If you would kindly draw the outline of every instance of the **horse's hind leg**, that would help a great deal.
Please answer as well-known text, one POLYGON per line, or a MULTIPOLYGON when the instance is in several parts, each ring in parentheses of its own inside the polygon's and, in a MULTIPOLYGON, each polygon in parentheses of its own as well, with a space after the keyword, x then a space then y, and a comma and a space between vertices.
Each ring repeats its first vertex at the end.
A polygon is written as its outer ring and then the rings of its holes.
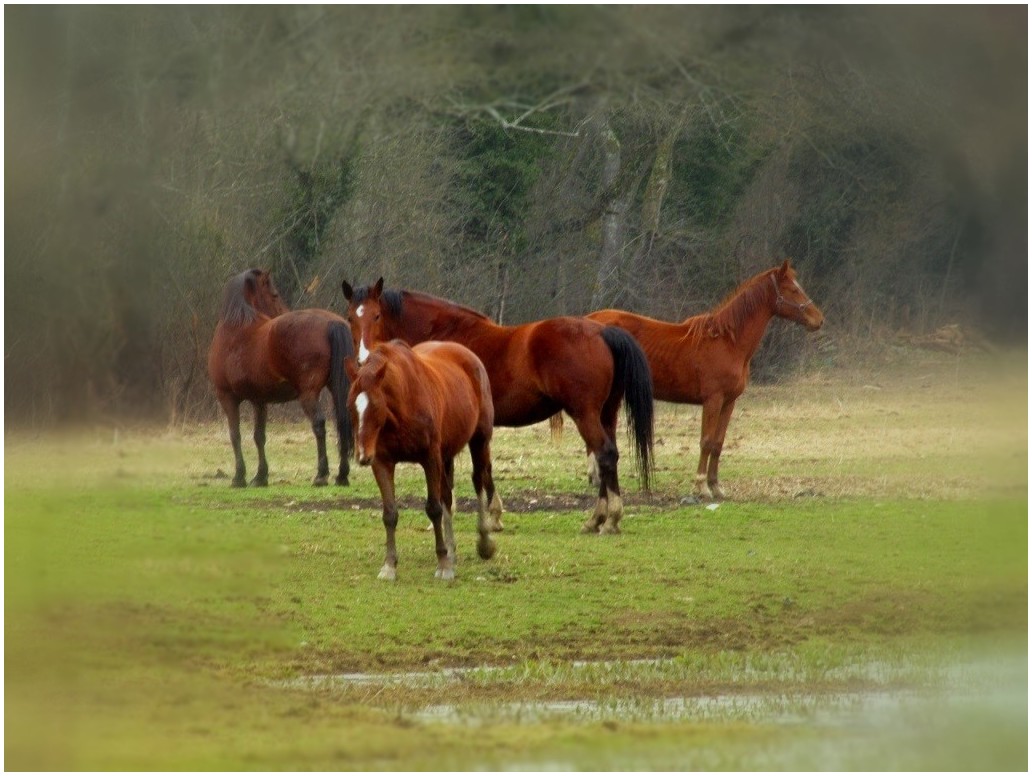
POLYGON ((620 533, 619 522, 622 516, 622 501, 618 481, 617 467, 619 455, 615 442, 604 431, 600 422, 581 421, 582 416, 575 416, 578 428, 597 461, 600 480, 598 498, 594 512, 582 526, 582 533, 601 533, 605 534, 620 533))
POLYGON ((228 395, 219 395, 219 401, 226 415, 231 444, 233 449, 235 462, 235 471, 231 486, 236 487, 246 487, 246 469, 241 447, 240 420, 240 401, 228 395))
MULTIPOLYGON (((496 491, 493 479, 490 446, 490 435, 478 431, 471 439, 469 445, 473 471, 473 484, 478 500, 479 515, 478 520, 478 531, 483 526, 487 531, 498 532, 505 530, 501 518, 503 511, 502 501, 496 491)), ((481 557, 488 558, 492 556, 481 553, 481 557)), ((490 553, 493 555, 493 545, 490 553)))
POLYGON ((267 404, 253 401, 254 411, 254 440, 258 453, 258 466, 256 474, 251 483, 252 486, 264 487, 268 485, 268 464, 266 458, 265 451, 267 416, 267 404))
POLYGON ((398 512, 395 499, 394 482, 394 465, 385 463, 374 459, 372 466, 373 473, 381 494, 383 506, 383 522, 386 533, 386 548, 384 564, 378 575, 379 579, 391 581, 396 580, 397 554, 395 536, 398 520, 398 512))
POLYGON ((315 393, 306 393, 300 399, 302 407, 311 424, 317 447, 317 473, 312 483, 315 486, 327 486, 329 478, 329 467, 326 449, 326 441, 325 418, 319 398, 319 394, 317 390, 315 393))
POLYGON ((495 554, 496 546, 490 535, 491 530, 502 530, 500 520, 494 515, 489 513, 489 506, 496 497, 493 481, 489 439, 478 432, 470 439, 469 446, 472 462, 472 480, 478 503, 478 542, 477 546, 478 554, 482 559, 489 559, 495 554), (492 520, 497 524, 497 528, 492 528, 492 520))
POLYGON ((454 540, 451 541, 451 553, 446 538, 452 535, 451 514, 443 504, 441 488, 445 467, 439 451, 434 451, 423 465, 427 486, 426 512, 432 524, 435 537, 435 551, 439 563, 434 577, 444 580, 454 580, 454 540))

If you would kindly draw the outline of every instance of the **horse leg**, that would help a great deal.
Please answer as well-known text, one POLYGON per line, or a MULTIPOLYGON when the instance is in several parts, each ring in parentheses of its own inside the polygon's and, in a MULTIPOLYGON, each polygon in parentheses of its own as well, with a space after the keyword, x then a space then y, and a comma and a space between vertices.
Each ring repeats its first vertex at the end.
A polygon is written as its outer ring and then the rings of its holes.
POLYGON ((456 550, 453 531, 454 507, 454 498, 453 494, 454 482, 454 457, 444 459, 444 465, 441 483, 441 500, 444 510, 442 516, 442 527, 446 547, 453 566, 456 558, 456 550))
POLYGON ((599 487, 601 483, 599 472, 597 457, 589 450, 587 456, 588 481, 590 486, 599 487))
POLYGON ((619 453, 615 442, 617 421, 621 397, 619 395, 611 398, 603 405, 600 419, 606 440, 601 451, 594 457, 597 463, 600 494, 605 493, 607 515, 605 521, 600 527, 599 532, 603 534, 613 534, 620 533, 619 522, 622 517, 623 504, 618 481, 618 465, 619 453))
MULTIPOLYGON (((470 440, 469 446, 473 467, 473 485, 478 498, 478 507, 480 511, 478 522, 478 531, 482 526, 492 532, 500 532, 504 530, 501 518, 503 511, 503 504, 494 486, 490 450, 490 428, 487 433, 478 430, 470 440)), ((489 558, 494 553, 492 542, 491 555, 480 554, 482 558, 489 558)))
POLYGON ((585 413, 578 413, 574 419, 581 434, 598 463, 600 481, 598 498, 593 515, 582 525, 582 533, 596 533, 611 534, 620 532, 618 524, 622 516, 622 500, 618 483, 617 466, 619 455, 615 442, 606 434, 600 421, 586 420, 585 413))
POLYGON ((486 560, 491 558, 495 554, 496 546, 490 535, 491 530, 501 530, 500 520, 492 514, 489 520, 488 505, 496 498, 493 480, 489 440, 478 431, 470 440, 469 446, 472 463, 472 480, 478 503, 478 520, 477 525, 478 537, 477 550, 480 557, 486 560), (492 528, 491 519, 496 522, 498 528, 492 528))
POLYGON ((258 466, 256 474, 251 483, 252 486, 264 487, 268 485, 268 465, 265 454, 267 414, 267 405, 263 402, 252 402, 254 409, 254 440, 258 453, 258 466))
POLYGON ((719 460, 730 419, 736 402, 736 397, 725 402, 720 411, 717 422, 708 463, 707 482, 711 491, 713 498, 719 500, 726 498, 725 494, 719 486, 718 474, 719 460))
POLYGON ((708 480, 709 462, 713 453, 720 413, 724 404, 723 395, 715 394, 707 398, 702 405, 700 448, 700 457, 695 480, 695 489, 698 496, 705 500, 711 500, 713 496, 708 480))
POLYGON ((438 561, 435 577, 444 580, 454 579, 454 555, 450 556, 448 546, 445 539, 445 523, 447 527, 447 532, 451 534, 451 516, 442 502, 441 486, 445 467, 439 451, 434 450, 423 465, 427 486, 427 498, 425 508, 434 530, 435 540, 435 549, 438 561))
POLYGON ((316 392, 303 394, 300 400, 303 409, 310 422, 317 445, 317 474, 311 483, 315 486, 327 486, 329 477, 329 469, 326 446, 325 416, 319 398, 319 394, 316 392))
POLYGON ((386 551, 384 564, 378 575, 379 579, 391 581, 396 580, 397 555, 395 537, 398 520, 398 512, 395 499, 394 482, 394 471, 395 467, 393 463, 384 463, 374 458, 372 466, 373 473, 381 494, 383 506, 383 522, 386 533, 386 551))
POLYGON ((234 454, 235 464, 235 471, 231 486, 236 487, 246 487, 246 469, 241 447, 240 420, 240 401, 228 395, 219 395, 219 401, 227 418, 230 439, 234 454))

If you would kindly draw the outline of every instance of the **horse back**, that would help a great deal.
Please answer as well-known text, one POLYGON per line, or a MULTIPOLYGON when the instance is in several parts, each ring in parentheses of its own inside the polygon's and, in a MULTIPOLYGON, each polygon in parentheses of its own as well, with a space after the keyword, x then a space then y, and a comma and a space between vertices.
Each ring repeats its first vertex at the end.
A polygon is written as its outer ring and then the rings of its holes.
POLYGON ((485 366, 477 355, 464 346, 453 342, 430 341, 415 345, 412 350, 422 368, 421 384, 427 392, 432 392, 431 401, 439 407, 442 446, 456 452, 464 446, 476 431, 490 435, 494 422, 494 409, 489 378, 485 366))
POLYGON ((330 369, 330 342, 328 333, 330 324, 336 322, 347 326, 347 320, 329 311, 315 308, 284 313, 271 321, 266 345, 270 369, 281 378, 302 389, 316 390, 326 384, 330 369))
POLYGON ((703 316, 680 323, 667 322, 625 311, 608 309, 595 312, 585 317, 605 325, 616 326, 628 332, 638 341, 647 358, 652 376, 655 400, 700 404, 711 394, 739 395, 744 387, 744 376, 740 359, 736 360, 729 351, 723 339, 710 336, 704 325, 703 316))
POLYGON ((245 325, 235 326, 219 322, 208 355, 209 377, 218 394, 234 396, 242 400, 253 400, 267 402, 283 402, 296 398, 297 393, 293 386, 274 370, 270 368, 270 337, 271 325, 275 319, 263 317, 245 325))

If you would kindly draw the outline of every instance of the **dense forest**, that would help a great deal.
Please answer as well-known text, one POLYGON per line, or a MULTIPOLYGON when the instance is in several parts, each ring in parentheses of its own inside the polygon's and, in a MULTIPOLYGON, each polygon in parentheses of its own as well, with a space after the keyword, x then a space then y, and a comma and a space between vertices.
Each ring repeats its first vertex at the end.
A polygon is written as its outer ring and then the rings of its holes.
POLYGON ((756 367, 772 377, 816 359, 858 358, 898 334, 960 321, 999 341, 1025 342, 1027 327, 1027 7, 672 6, 7 7, 5 11, 5 418, 36 425, 95 417, 213 418, 216 409, 203 367, 222 287, 229 275, 251 266, 269 268, 291 306, 341 309, 340 280, 420 289, 461 301, 508 323, 615 306, 673 320, 706 310, 749 276, 789 256, 828 321, 817 337, 788 325, 773 325, 756 367))

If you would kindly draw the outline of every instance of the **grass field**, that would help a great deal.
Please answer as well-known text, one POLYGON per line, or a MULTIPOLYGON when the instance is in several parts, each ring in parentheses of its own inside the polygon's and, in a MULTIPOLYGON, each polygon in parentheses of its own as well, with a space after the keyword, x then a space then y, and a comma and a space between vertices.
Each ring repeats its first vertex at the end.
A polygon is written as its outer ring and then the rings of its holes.
POLYGON ((620 537, 583 536, 577 532, 591 502, 582 446, 570 423, 560 444, 550 441, 547 425, 495 433, 495 477, 508 510, 495 559, 477 559, 468 460, 457 464, 457 581, 438 583, 419 470, 400 467, 399 579, 393 584, 377 580, 384 540, 377 491, 368 470, 354 469, 351 489, 311 488, 315 448, 308 429, 286 412, 273 417, 269 432, 270 488, 230 490, 231 452, 221 423, 170 430, 102 426, 40 437, 11 431, 5 437, 5 768, 36 769, 1027 769, 1027 353, 954 357, 899 350, 874 369, 819 372, 781 386, 752 386, 739 403, 722 458, 722 479, 732 499, 717 506, 686 503, 698 455, 698 408, 661 406, 658 415, 654 493, 639 494, 627 453, 621 476, 628 506, 620 537))

